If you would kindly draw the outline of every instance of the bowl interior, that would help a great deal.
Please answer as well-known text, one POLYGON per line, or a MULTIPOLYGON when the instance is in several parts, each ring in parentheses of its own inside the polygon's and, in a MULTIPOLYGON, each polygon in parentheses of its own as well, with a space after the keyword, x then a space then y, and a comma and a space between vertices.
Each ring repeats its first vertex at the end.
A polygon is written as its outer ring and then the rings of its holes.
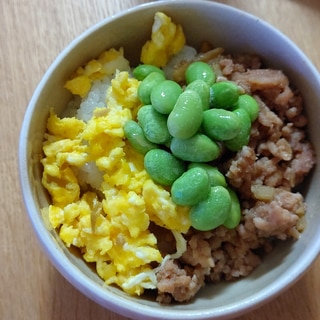
POLYGON ((300 89, 304 97, 309 119, 309 134, 318 154, 320 143, 317 131, 320 115, 318 108, 320 97, 320 85, 319 74, 299 49, 289 40, 273 28, 257 18, 227 6, 207 1, 179 1, 157 2, 131 9, 117 16, 105 20, 90 29, 70 44, 59 56, 47 72, 35 92, 30 102, 21 131, 19 155, 21 183, 27 210, 37 235, 43 247, 58 270, 74 285, 86 295, 100 304, 129 317, 151 319, 202 319, 234 316, 267 301, 297 279, 317 256, 320 246, 320 217, 317 213, 320 203, 318 192, 320 188, 320 173, 318 165, 303 187, 308 207, 306 230, 297 242, 288 241, 279 245, 266 257, 264 262, 248 277, 233 283, 206 286, 193 301, 187 304, 166 306, 161 306, 150 299, 129 297, 115 287, 103 287, 103 282, 87 264, 73 252, 66 249, 54 231, 47 232, 48 223, 41 217, 40 208, 48 205, 48 197, 41 184, 41 169, 39 162, 45 123, 50 107, 54 107, 57 113, 61 113, 70 97, 63 85, 73 71, 88 60, 95 57, 105 49, 124 47, 125 56, 132 62, 132 66, 138 63, 141 46, 149 37, 155 11, 162 11, 173 17, 174 21, 183 25, 188 44, 197 47, 205 40, 216 46, 221 46, 230 52, 253 52, 261 55, 270 67, 280 68, 293 80, 293 84, 300 89))

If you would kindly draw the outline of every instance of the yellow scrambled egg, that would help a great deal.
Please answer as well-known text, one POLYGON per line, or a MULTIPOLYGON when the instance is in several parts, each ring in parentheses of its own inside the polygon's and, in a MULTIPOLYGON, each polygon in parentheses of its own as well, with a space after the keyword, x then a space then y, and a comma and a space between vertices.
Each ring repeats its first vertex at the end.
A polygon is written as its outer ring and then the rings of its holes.
MULTIPOLYGON (((47 131, 43 145, 43 184, 51 196, 51 206, 42 210, 49 218, 52 227, 58 230, 60 237, 68 247, 72 245, 79 248, 86 262, 95 262, 97 271, 106 284, 116 284, 130 294, 142 294, 145 288, 156 288, 156 281, 154 265, 160 264, 163 258, 157 247, 157 239, 148 229, 151 222, 171 230, 179 243, 183 245, 181 234, 186 232, 190 226, 187 207, 176 206, 171 200, 170 193, 161 186, 155 184, 148 175, 144 168, 142 155, 133 150, 124 137, 123 125, 128 120, 134 118, 141 104, 137 96, 139 81, 131 77, 127 71, 117 71, 107 91, 106 100, 107 108, 96 109, 92 118, 87 122, 74 118, 60 118, 51 110, 47 123, 47 131), (89 165, 95 169, 99 183, 95 188, 90 187, 82 177, 83 170, 89 165)), ((65 86, 73 93, 84 97, 89 92, 93 79, 100 79, 111 73, 114 68, 108 70, 109 64, 118 65, 119 61, 125 64, 122 50, 112 49, 103 53, 99 59, 90 61, 84 68, 79 68, 71 80, 65 86)), ((171 47, 167 52, 173 52, 171 47)), ((145 55, 149 54, 146 48, 145 55)))
POLYGON ((77 95, 84 97, 87 95, 91 88, 93 81, 97 79, 101 79, 105 76, 111 74, 115 66, 119 68, 124 70, 129 69, 129 63, 123 55, 123 50, 122 47, 119 51, 115 49, 111 49, 102 53, 99 57, 88 62, 85 67, 79 67, 69 81, 66 82, 65 86, 72 94, 77 95))
POLYGON ((154 23, 152 29, 151 40, 147 41, 143 47, 141 53, 141 61, 145 64, 149 64, 154 65, 160 67, 164 67, 168 62, 171 56, 179 52, 185 44, 186 41, 184 33, 181 25, 177 25, 173 23, 170 17, 161 12, 156 12, 154 19, 154 23))

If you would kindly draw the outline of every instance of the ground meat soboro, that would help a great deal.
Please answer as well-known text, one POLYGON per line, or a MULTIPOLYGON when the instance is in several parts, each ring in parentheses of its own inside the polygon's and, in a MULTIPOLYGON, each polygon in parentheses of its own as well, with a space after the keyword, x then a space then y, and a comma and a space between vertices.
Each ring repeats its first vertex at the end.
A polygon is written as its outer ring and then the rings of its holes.
POLYGON ((185 302, 193 298, 200 288, 207 283, 232 280, 249 275, 262 261, 263 255, 272 249, 277 240, 297 239, 304 228, 304 217, 306 206, 302 195, 294 191, 315 164, 315 157, 313 149, 306 137, 305 127, 308 121, 303 113, 303 103, 300 93, 290 87, 288 78, 281 70, 263 69, 259 57, 250 55, 222 56, 215 58, 216 69, 220 70, 220 78, 235 81, 245 92, 254 96, 260 107, 258 118, 252 126, 250 143, 238 152, 229 156, 221 166, 230 184, 237 193, 241 201, 242 211, 242 221, 236 229, 231 230, 221 227, 209 232, 190 230, 186 237, 188 245, 187 250, 179 260, 167 260, 157 274, 158 286, 158 295, 157 300, 161 303, 170 303, 174 301, 185 302))

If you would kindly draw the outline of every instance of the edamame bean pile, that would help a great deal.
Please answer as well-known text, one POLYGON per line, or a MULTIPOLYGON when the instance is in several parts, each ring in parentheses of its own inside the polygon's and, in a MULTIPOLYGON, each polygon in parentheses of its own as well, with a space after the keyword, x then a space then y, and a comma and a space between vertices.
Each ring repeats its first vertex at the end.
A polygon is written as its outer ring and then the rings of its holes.
POLYGON ((144 155, 144 165, 147 172, 156 183, 166 186, 170 186, 172 200, 178 205, 185 206, 191 206, 190 214, 191 226, 198 230, 205 231, 214 229, 222 225, 228 228, 234 228, 240 223, 241 213, 239 201, 235 192, 227 185, 225 177, 213 163, 223 155, 225 149, 234 152, 238 151, 249 142, 251 127, 251 123, 256 120, 259 110, 258 104, 252 96, 246 93, 234 82, 228 80, 217 82, 217 77, 213 69, 208 63, 201 61, 196 61, 189 64, 185 71, 185 82, 181 84, 166 78, 165 73, 158 67, 146 64, 139 65, 133 71, 133 75, 141 82, 138 88, 138 96, 143 105, 138 111, 137 120, 129 120, 124 125, 125 136, 136 150, 144 155))
POLYGON ((241 53, 229 54, 207 42, 198 49, 188 46, 182 26, 176 24, 162 12, 157 12, 150 40, 141 48, 141 64, 132 68, 122 49, 111 48, 75 71, 64 87, 74 95, 62 117, 50 110, 43 145, 43 170, 42 183, 48 192, 52 202, 41 211, 67 247, 76 247, 85 261, 96 266, 97 274, 109 285, 116 285, 130 295, 143 295, 145 291, 155 291, 158 303, 189 302, 205 284, 228 281, 248 276, 279 241, 298 238, 304 227, 304 218, 307 209, 302 194, 296 191, 315 164, 315 153, 306 133, 307 119, 304 113, 302 96, 282 71, 268 68, 260 58, 253 54, 241 53))

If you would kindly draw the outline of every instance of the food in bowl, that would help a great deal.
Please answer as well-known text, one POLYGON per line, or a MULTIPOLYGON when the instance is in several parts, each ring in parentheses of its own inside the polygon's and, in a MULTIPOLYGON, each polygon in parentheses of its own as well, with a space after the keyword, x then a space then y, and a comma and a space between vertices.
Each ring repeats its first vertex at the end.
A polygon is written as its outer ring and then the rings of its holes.
MULTIPOLYGON (((133 70, 122 49, 112 48, 76 71, 65 87, 75 95, 60 118, 51 109, 43 146, 43 184, 50 194, 51 204, 41 210, 67 246, 78 247, 85 261, 95 264, 97 272, 107 285, 115 284, 129 294, 140 295, 146 290, 157 290, 157 301, 164 303, 189 301, 207 283, 235 279, 246 276, 261 263, 265 253, 270 251, 277 240, 297 239, 304 228, 305 206, 303 196, 295 190, 315 164, 314 151, 306 135, 307 120, 303 113, 303 103, 300 93, 292 87, 283 71, 266 68, 259 57, 243 53, 229 54, 207 42, 197 50, 187 45, 182 27, 177 25, 163 13, 157 12, 151 38, 142 49, 141 60, 142 66, 162 76, 161 82, 169 80, 180 85, 179 97, 188 90, 197 93, 202 108, 200 89, 186 89, 193 81, 194 72, 187 76, 189 66, 210 66, 215 78, 210 87, 208 100, 212 107, 200 113, 221 108, 213 105, 215 100, 213 84, 237 85, 235 103, 225 105, 223 109, 236 115, 240 96, 253 98, 253 112, 241 111, 250 121, 240 128, 224 132, 224 137, 217 137, 211 125, 213 117, 210 113, 195 125, 191 122, 194 132, 182 125, 176 133, 175 120, 169 121, 171 110, 165 115, 169 137, 161 141, 147 140, 147 151, 144 143, 137 146, 125 129, 130 121, 142 127, 139 112, 149 101, 141 102, 145 96, 138 91, 147 75, 136 78, 142 67, 136 66, 133 70), (220 210, 229 200, 228 213, 234 203, 236 218, 238 202, 241 209, 239 220, 229 226, 225 214, 216 226, 206 229, 206 223, 196 224, 189 214, 196 207, 208 203, 209 193, 218 188, 224 196, 220 210), (207 192, 198 192, 199 199, 194 203, 180 203, 179 191, 172 197, 173 183, 190 170, 208 174, 205 166, 216 169, 220 182, 207 188, 207 192), (165 156, 174 157, 184 167, 170 183, 158 181, 146 163, 147 155, 156 150, 166 152, 165 156), (177 139, 187 140, 200 135, 213 136, 217 151, 210 160, 183 158, 199 152, 187 152, 194 144, 186 144, 181 155, 171 147, 177 139), (243 127, 250 131, 245 144, 234 145, 243 127), (238 132, 236 136, 229 136, 234 131, 238 132), (257 104, 259 113, 254 112, 257 104)), ((194 186, 197 179, 191 179, 194 186)), ((161 170, 158 178, 162 179, 161 170)))

